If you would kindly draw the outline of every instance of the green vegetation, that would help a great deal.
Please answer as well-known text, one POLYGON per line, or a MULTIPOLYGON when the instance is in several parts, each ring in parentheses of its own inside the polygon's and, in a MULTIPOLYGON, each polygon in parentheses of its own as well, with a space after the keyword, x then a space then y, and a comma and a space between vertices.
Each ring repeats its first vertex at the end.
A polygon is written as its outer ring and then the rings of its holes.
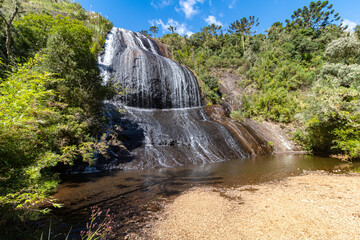
POLYGON ((153 33, 153 37, 155 38, 156 37, 155 34, 158 33, 159 29, 159 28, 155 26, 151 26, 149 30, 151 30, 149 31, 153 33))
POLYGON ((228 31, 231 33, 236 33, 234 34, 240 35, 242 43, 243 48, 245 51, 245 36, 248 35, 252 34, 251 28, 254 26, 256 27, 260 24, 259 23, 257 18, 256 20, 254 16, 250 16, 248 19, 244 17, 240 21, 236 20, 235 22, 231 24, 228 31))
POLYGON ((58 175, 51 170, 59 164, 71 164, 75 161, 93 162, 93 153, 103 150, 103 145, 97 143, 105 120, 100 117, 103 100, 113 97, 114 91, 110 86, 103 86, 97 65, 97 55, 104 45, 106 34, 113 25, 99 14, 86 12, 80 5, 65 1, 36 0, 28 1, 4 0, 1 4, 1 13, 4 17, 0 18, 0 40, 10 44, 0 45, 1 66, 0 71, 0 200, 1 226, 26 221, 37 205, 45 200, 57 207, 48 197, 59 181, 58 175), (14 16, 9 27, 9 22, 7 16, 14 16), (19 9, 14 15, 14 7, 19 9), (10 29, 10 35, 5 33, 10 29))
POLYGON ((336 154, 341 153, 345 159, 355 159, 360 157, 360 67, 359 63, 360 51, 360 43, 355 37, 345 37, 332 41, 326 50, 325 55, 328 59, 318 76, 318 80, 313 85, 307 96, 306 102, 308 106, 301 116, 305 121, 304 132, 298 131, 297 136, 300 141, 303 142, 308 149, 319 152, 330 152, 336 154))
POLYGON ((220 102, 221 100, 221 94, 219 91, 220 86, 219 85, 219 81, 216 77, 209 75, 202 75, 199 79, 200 84, 202 88, 202 92, 203 94, 209 102, 211 104, 215 104, 220 102))
MULTIPOLYGON (((102 85, 95 59, 104 46, 106 34, 113 25, 99 14, 86 12, 79 4, 68 1, 40 0, 1 0, 0 5, 0 215, 0 226, 12 225, 19 234, 11 237, 20 239, 24 227, 20 224, 39 213, 38 205, 45 202, 59 206, 48 198, 59 180, 58 174, 53 172, 55 165, 72 164, 76 161, 92 163, 94 153, 104 150, 105 143, 98 143, 105 120, 100 117, 103 101, 112 97, 114 93, 112 87, 102 85)), ((210 25, 189 37, 181 37, 171 25, 169 29, 172 33, 163 36, 160 41, 167 45, 173 58, 193 70, 197 76, 204 96, 210 105, 222 102, 219 79, 217 73, 223 70, 237 73, 240 77, 238 84, 243 91, 241 108, 231 113, 231 117, 239 120, 248 117, 284 123, 293 123, 300 126, 294 137, 309 151, 336 154, 347 160, 360 158, 360 29, 358 25, 353 34, 346 32, 339 22, 340 16, 332 8, 328 1, 318 1, 295 11, 286 23, 275 22, 264 34, 255 34, 254 28, 260 22, 253 16, 236 20, 226 32, 221 26, 210 25)), ((83 233, 83 239, 101 231, 106 236, 109 232, 90 226, 87 233, 83 233)), ((160 30, 155 25, 148 30, 155 35, 160 30)), ((0 231, 0 236, 9 236, 4 226, 0 231)), ((105 221, 103 227, 107 228, 111 221, 105 221)), ((148 31, 141 32, 149 36, 148 31)))
POLYGON ((360 158, 359 127, 360 120, 359 109, 359 84, 360 80, 359 69, 360 59, 359 46, 360 26, 356 27, 355 32, 351 36, 341 24, 339 13, 336 13, 329 1, 316 1, 295 11, 289 20, 274 23, 264 34, 255 34, 253 28, 258 25, 258 20, 253 16, 234 21, 226 32, 220 26, 210 25, 189 37, 182 37, 175 33, 164 35, 160 40, 168 46, 173 58, 193 70, 198 77, 203 94, 209 104, 221 102, 218 81, 216 87, 212 88, 214 80, 209 81, 211 76, 216 77, 218 72, 224 71, 237 72, 240 77, 238 85, 242 90, 242 107, 230 115, 238 120, 246 117, 283 123, 292 123, 302 128, 295 134, 296 139, 309 151, 333 154, 341 154, 348 159, 355 159, 360 158))

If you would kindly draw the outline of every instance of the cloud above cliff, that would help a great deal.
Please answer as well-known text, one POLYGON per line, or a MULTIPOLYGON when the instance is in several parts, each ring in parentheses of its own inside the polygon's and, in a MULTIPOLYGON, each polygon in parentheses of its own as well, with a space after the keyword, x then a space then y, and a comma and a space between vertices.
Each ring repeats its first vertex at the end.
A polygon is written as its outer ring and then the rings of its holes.
POLYGON ((196 15, 200 12, 199 8, 196 6, 198 3, 202 4, 206 1, 204 0, 180 0, 179 3, 180 7, 178 7, 177 6, 176 11, 184 13, 186 18, 189 19, 196 15))
POLYGON ((171 18, 169 19, 168 19, 166 23, 161 19, 155 20, 151 20, 148 22, 152 25, 156 25, 161 27, 163 33, 169 33, 171 32, 167 29, 171 26, 175 27, 177 29, 174 31, 180 35, 185 35, 190 36, 195 33, 189 30, 189 26, 188 25, 184 23, 180 23, 171 18))
POLYGON ((173 0, 152 0, 151 3, 152 6, 156 8, 164 8, 172 4, 173 2, 173 0))
POLYGON ((358 24, 355 22, 348 19, 344 19, 342 23, 344 27, 345 26, 348 26, 347 31, 352 32, 354 32, 355 28, 358 24))
POLYGON ((214 24, 219 26, 223 26, 223 24, 219 21, 217 20, 215 16, 211 15, 209 16, 205 19, 205 20, 208 25, 210 25, 214 24))

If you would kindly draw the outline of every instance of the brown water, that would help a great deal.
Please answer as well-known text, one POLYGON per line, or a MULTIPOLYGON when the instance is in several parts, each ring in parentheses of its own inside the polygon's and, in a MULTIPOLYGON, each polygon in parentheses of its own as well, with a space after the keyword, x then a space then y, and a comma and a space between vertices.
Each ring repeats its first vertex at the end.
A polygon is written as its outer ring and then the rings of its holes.
POLYGON ((208 185, 222 187, 228 187, 260 183, 270 181, 279 180, 289 176, 301 174, 305 170, 324 170, 329 172, 346 167, 344 163, 338 160, 329 158, 290 154, 261 156, 247 159, 239 159, 225 162, 176 168, 155 169, 149 170, 112 172, 69 176, 65 178, 54 197, 64 204, 64 208, 54 212, 56 216, 69 225, 75 225, 75 229, 82 226, 89 213, 89 208, 96 205, 104 209, 110 208, 115 217, 117 238, 122 238, 127 232, 138 232, 151 215, 151 213, 160 209, 163 202, 194 186, 208 185))

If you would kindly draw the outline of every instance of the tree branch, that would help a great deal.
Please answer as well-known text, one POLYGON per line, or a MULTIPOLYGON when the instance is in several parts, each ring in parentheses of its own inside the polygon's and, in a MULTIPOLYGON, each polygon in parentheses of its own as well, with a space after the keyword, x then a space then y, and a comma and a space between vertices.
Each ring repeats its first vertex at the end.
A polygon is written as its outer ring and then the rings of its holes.
POLYGON ((10 26, 12 22, 17 14, 19 10, 18 2, 19 1, 15 0, 15 9, 10 18, 9 22, 10 26))
POLYGON ((0 8, 0 17, 4 20, 6 25, 8 25, 8 23, 7 19, 6 19, 4 14, 2 10, 0 8))

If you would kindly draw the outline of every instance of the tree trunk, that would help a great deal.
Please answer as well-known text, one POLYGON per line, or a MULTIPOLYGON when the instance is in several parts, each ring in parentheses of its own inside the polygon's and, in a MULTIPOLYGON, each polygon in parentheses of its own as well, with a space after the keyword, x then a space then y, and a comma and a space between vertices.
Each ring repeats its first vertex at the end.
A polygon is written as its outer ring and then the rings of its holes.
POLYGON ((11 49, 11 25, 7 24, 6 24, 6 46, 7 56, 10 61, 12 61, 12 57, 13 57, 11 49))
POLYGON ((5 32, 6 30, 6 48, 8 60, 11 61, 13 57, 11 49, 11 29, 12 23, 16 16, 19 12, 19 9, 18 0, 15 0, 14 3, 14 10, 9 19, 10 20, 7 20, 5 14, 0 7, 0 17, 4 20, 6 27, 5 32))
POLYGON ((242 34, 241 37, 242 39, 243 51, 245 54, 245 43, 244 34, 242 34))

